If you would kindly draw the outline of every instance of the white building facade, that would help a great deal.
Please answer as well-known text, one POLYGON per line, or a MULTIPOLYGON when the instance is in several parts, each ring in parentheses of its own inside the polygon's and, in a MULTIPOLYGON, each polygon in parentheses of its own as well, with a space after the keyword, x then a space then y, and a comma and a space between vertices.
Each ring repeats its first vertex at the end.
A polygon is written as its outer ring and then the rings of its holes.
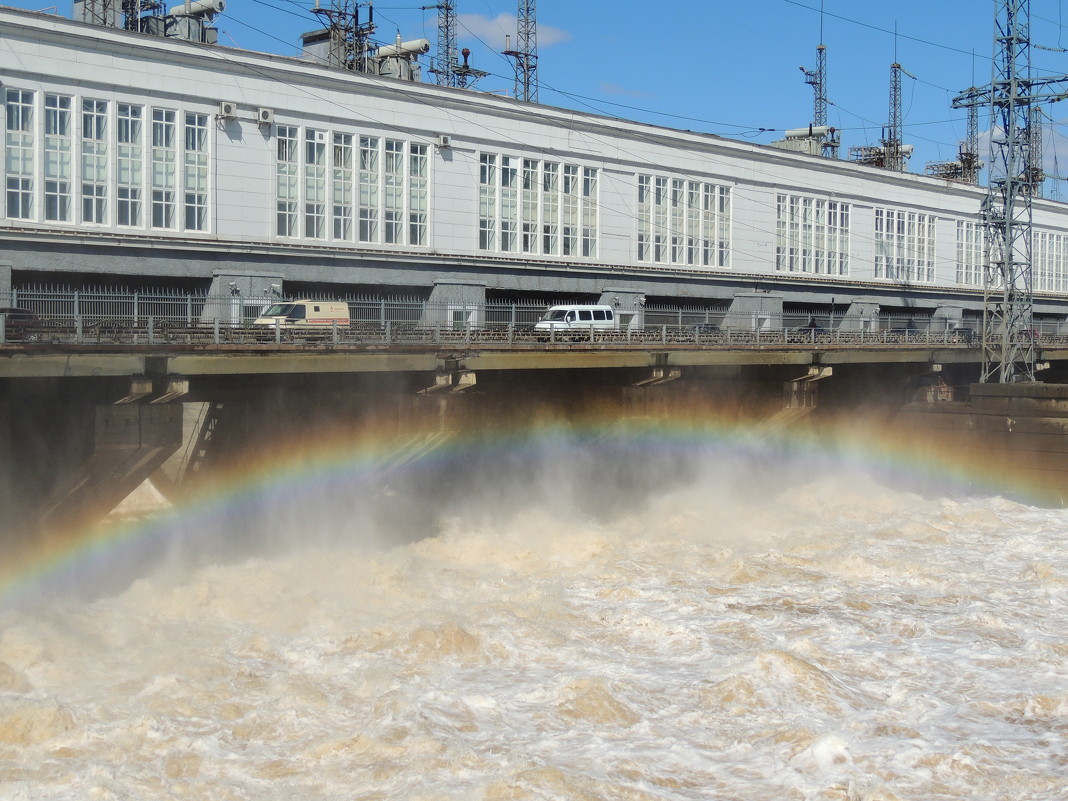
MULTIPOLYGON (((57 280, 126 285, 238 283, 252 294, 273 285, 341 295, 352 289, 457 294, 477 300, 489 293, 551 297, 659 298, 742 308, 755 303, 915 310, 959 320, 982 307, 983 239, 978 213, 985 189, 804 154, 532 104, 477 92, 330 69, 307 61, 164 38, 10 9, 0 9, 4 192, 0 208, 0 286, 57 280)), ((1068 206, 1035 200, 1034 277, 1037 313, 1061 319, 1068 310, 1068 206)))

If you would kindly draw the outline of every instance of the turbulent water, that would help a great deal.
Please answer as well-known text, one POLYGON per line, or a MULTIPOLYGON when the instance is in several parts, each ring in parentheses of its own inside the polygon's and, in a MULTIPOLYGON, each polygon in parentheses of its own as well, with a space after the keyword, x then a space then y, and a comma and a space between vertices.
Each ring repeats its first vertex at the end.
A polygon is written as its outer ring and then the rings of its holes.
POLYGON ((797 485, 759 502, 709 490, 713 475, 699 475, 684 489, 664 491, 612 518, 586 516, 545 505, 517 506, 507 519, 455 506, 432 537, 390 547, 365 541, 356 522, 334 541, 190 567, 157 568, 112 595, 85 602, 58 600, 0 613, 0 799, 212 799, 461 799, 479 801, 701 799, 902 799, 1068 799, 1068 515, 993 498, 949 500, 884 489, 856 476, 797 485))

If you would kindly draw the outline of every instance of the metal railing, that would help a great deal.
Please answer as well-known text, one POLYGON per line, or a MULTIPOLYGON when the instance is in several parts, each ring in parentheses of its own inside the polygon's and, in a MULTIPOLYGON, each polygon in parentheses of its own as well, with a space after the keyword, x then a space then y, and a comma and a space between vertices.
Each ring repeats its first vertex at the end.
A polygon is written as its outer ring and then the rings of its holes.
MULTIPOLYGON (((734 347, 799 346, 903 346, 948 345, 978 348, 981 320, 890 314, 870 318, 786 307, 780 314, 731 313, 721 305, 683 306, 650 305, 619 316, 629 324, 617 330, 535 331, 533 326, 543 314, 548 303, 439 303, 416 297, 355 295, 340 299, 349 305, 349 325, 272 327, 252 323, 270 305, 285 300, 278 297, 209 296, 205 293, 160 289, 138 291, 111 287, 75 290, 64 287, 35 286, 13 289, 8 297, 0 296, 0 307, 24 309, 34 315, 29 321, 11 313, 0 316, 0 343, 29 343, 140 345, 172 344, 199 345, 424 345, 573 346, 585 343, 603 346, 645 344, 734 347)), ((1023 336, 1043 345, 1068 345, 1068 332, 1041 322, 1023 336)))

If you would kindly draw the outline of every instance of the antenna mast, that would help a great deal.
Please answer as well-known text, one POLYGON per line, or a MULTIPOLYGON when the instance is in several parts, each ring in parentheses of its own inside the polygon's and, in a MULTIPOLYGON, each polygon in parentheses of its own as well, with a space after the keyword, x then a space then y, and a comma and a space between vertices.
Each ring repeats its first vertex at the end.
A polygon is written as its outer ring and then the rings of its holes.
POLYGON ((455 0, 443 0, 435 5, 422 7, 423 11, 434 9, 438 11, 438 38, 436 58, 436 66, 429 70, 436 76, 437 85, 466 88, 489 73, 469 67, 468 60, 471 51, 466 48, 462 51, 463 63, 459 62, 456 44, 456 31, 455 0))
POLYGON ((1032 217, 1031 105, 1067 98, 1068 75, 1038 79, 1031 78, 1029 22, 1029 0, 1000 0, 995 16, 994 75, 990 86, 970 89, 953 99, 953 108, 989 105, 992 111, 992 128, 989 188, 980 214, 986 230, 988 251, 984 285, 983 360, 981 382, 1035 381, 1035 346, 1031 333, 1033 321, 1033 301, 1031 251, 1032 217))
POLYGON ((514 96, 518 99, 527 102, 538 103, 537 58, 537 42, 535 0, 519 0, 517 18, 518 27, 517 48, 513 50, 507 47, 503 54, 514 59, 515 75, 514 96))
POLYGON ((903 135, 902 105, 901 94, 901 74, 904 73, 910 77, 916 78, 896 62, 891 65, 890 95, 889 110, 889 120, 885 137, 882 141, 884 168, 900 172, 904 170, 907 155, 902 143, 903 135))
POLYGON ((362 2, 349 0, 331 0, 331 8, 322 8, 317 0, 312 12, 324 19, 326 27, 330 33, 328 65, 360 73, 369 72, 368 56, 373 47, 370 43, 370 38, 376 29, 373 20, 373 1, 362 2), (360 22, 360 6, 366 6, 368 10, 367 22, 360 22))

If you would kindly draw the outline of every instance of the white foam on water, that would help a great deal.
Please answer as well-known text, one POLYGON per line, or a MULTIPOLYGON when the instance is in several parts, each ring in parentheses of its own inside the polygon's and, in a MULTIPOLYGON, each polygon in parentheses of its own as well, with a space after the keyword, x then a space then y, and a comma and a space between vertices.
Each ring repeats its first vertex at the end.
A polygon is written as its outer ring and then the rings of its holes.
POLYGON ((502 531, 474 515, 452 514, 438 535, 391 551, 355 545, 287 552, 199 568, 180 579, 144 577, 114 597, 0 613, 0 797, 17 801, 64 799, 487 799, 694 799, 902 801, 1068 799, 1068 512, 1028 508, 1001 499, 933 500, 868 485, 854 477, 848 483, 824 478, 754 504, 735 503, 697 484, 659 497, 625 518, 601 524, 539 506, 517 513, 502 531))

